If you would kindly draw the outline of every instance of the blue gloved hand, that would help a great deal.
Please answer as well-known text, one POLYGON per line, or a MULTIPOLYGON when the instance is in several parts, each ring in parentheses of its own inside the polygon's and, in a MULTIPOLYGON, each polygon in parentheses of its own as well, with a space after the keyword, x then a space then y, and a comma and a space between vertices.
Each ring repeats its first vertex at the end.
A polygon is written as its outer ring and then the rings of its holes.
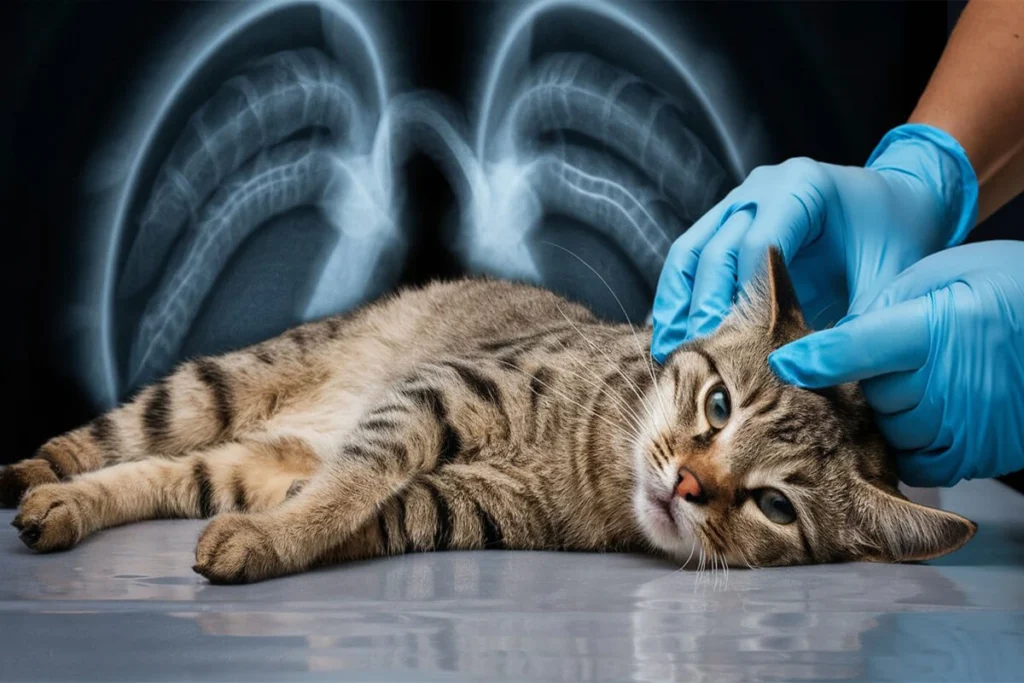
POLYGON ((784 381, 812 389, 860 379, 865 398, 877 413, 877 422, 890 445, 899 451, 900 478, 914 486, 954 485, 959 479, 998 476, 1024 467, 1024 242, 995 241, 966 245, 929 256, 898 275, 860 315, 845 318, 836 327, 807 336, 777 350, 768 358, 772 368, 784 381))
POLYGON ((976 220, 977 180, 962 148, 950 135, 929 126, 910 124, 891 130, 878 145, 865 168, 830 165, 804 159, 792 159, 780 165, 755 169, 746 180, 684 233, 672 246, 660 277, 653 312, 652 356, 661 363, 683 341, 711 333, 731 308, 736 294, 761 269, 769 245, 779 247, 787 264, 808 323, 819 328, 849 312, 859 312, 878 290, 904 269, 930 253, 962 242, 976 220))

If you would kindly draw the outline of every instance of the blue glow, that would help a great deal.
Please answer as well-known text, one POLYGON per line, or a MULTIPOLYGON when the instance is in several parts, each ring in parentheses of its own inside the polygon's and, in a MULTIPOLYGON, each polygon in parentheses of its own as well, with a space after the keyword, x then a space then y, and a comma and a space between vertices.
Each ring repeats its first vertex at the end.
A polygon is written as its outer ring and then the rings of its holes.
MULTIPOLYGON (((102 248, 103 253, 83 253, 89 268, 68 326, 78 335, 79 356, 72 367, 99 407, 109 407, 131 389, 165 373, 186 351, 186 343, 232 262, 262 226, 290 214, 294 225, 327 225, 333 237, 314 263, 295 264, 313 277, 293 323, 347 310, 395 285, 407 252, 399 171, 413 153, 425 153, 437 163, 455 191, 458 219, 451 246, 467 270, 544 283, 546 269, 537 260, 538 233, 554 215, 611 245, 650 285, 673 239, 751 168, 758 154, 757 131, 737 94, 729 92, 727 71, 683 36, 653 31, 645 9, 600 2, 545 0, 517 8, 492 37, 493 60, 483 68, 476 120, 466 124, 461 107, 432 92, 391 93, 388 83, 405 82, 382 59, 395 43, 363 15, 388 6, 351 6, 330 0, 273 0, 252 4, 213 5, 201 11, 201 22, 178 33, 120 128, 96 157, 88 176, 84 244, 102 248), (538 28, 580 26, 582 18, 599 19, 604 43, 633 45, 629 63, 582 49, 535 50, 538 28), (673 75, 667 92, 662 86, 665 68, 673 75)), ((251 327, 261 302, 238 302, 247 312, 218 325, 251 327)), ((247 339, 246 329, 232 329, 236 339, 247 339)))

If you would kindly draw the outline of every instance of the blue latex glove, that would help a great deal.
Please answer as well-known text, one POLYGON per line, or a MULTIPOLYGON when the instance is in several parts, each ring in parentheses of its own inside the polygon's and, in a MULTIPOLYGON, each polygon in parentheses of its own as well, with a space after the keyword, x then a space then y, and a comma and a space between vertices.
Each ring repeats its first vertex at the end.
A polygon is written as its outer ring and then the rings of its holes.
POLYGON ((878 145, 865 168, 830 165, 806 159, 792 159, 780 165, 755 169, 748 178, 680 237, 671 248, 660 278, 653 311, 652 356, 661 363, 683 341, 711 333, 730 309, 738 292, 762 267, 769 244, 780 247, 808 322, 818 328, 851 312, 856 313, 899 272, 928 254, 961 242, 976 221, 977 180, 962 148, 950 135, 929 126, 910 124, 891 130, 878 145))
POLYGON ((900 478, 913 486, 953 485, 957 480, 1001 475, 1024 467, 1024 242, 997 241, 965 245, 929 256, 900 274, 859 316, 850 316, 833 328, 812 334, 781 348, 769 357, 769 364, 783 380, 809 389, 860 380, 864 395, 877 414, 877 422, 891 446, 899 451, 900 478))

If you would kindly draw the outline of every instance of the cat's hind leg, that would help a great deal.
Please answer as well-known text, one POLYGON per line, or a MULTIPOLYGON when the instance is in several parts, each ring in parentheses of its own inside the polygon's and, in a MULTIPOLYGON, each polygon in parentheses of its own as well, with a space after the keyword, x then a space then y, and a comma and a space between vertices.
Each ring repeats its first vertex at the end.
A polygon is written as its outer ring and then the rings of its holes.
POLYGON ((317 469, 319 461, 313 451, 301 441, 286 439, 269 442, 230 443, 177 459, 153 458, 119 464, 80 476, 67 483, 46 484, 31 489, 22 500, 14 525, 20 529, 19 537, 31 548, 43 552, 68 549, 98 530, 131 522, 157 518, 207 518, 222 512, 260 512, 279 504, 317 469))
POLYGON ((314 391, 330 370, 317 354, 331 338, 333 327, 324 322, 303 326, 275 339, 224 356, 203 358, 181 364, 171 375, 141 390, 134 399, 77 429, 48 440, 33 457, 0 469, 0 507, 15 507, 26 491, 39 485, 61 481, 111 465, 158 456, 177 457, 237 439, 241 435, 256 430, 303 391, 314 391))

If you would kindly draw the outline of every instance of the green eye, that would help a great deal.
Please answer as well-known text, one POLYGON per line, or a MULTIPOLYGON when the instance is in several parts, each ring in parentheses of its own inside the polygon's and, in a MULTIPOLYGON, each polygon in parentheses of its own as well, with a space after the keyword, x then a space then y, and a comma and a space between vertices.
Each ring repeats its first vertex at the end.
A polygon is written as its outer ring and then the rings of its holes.
POLYGON ((772 489, 761 489, 753 492, 753 496, 763 514, 772 522, 783 525, 792 523, 796 518, 796 513, 790 501, 779 491, 772 489))
POLYGON ((712 428, 717 429, 721 429, 728 423, 731 413, 731 406, 728 392, 724 386, 719 386, 712 389, 706 397, 704 406, 705 416, 712 428))

